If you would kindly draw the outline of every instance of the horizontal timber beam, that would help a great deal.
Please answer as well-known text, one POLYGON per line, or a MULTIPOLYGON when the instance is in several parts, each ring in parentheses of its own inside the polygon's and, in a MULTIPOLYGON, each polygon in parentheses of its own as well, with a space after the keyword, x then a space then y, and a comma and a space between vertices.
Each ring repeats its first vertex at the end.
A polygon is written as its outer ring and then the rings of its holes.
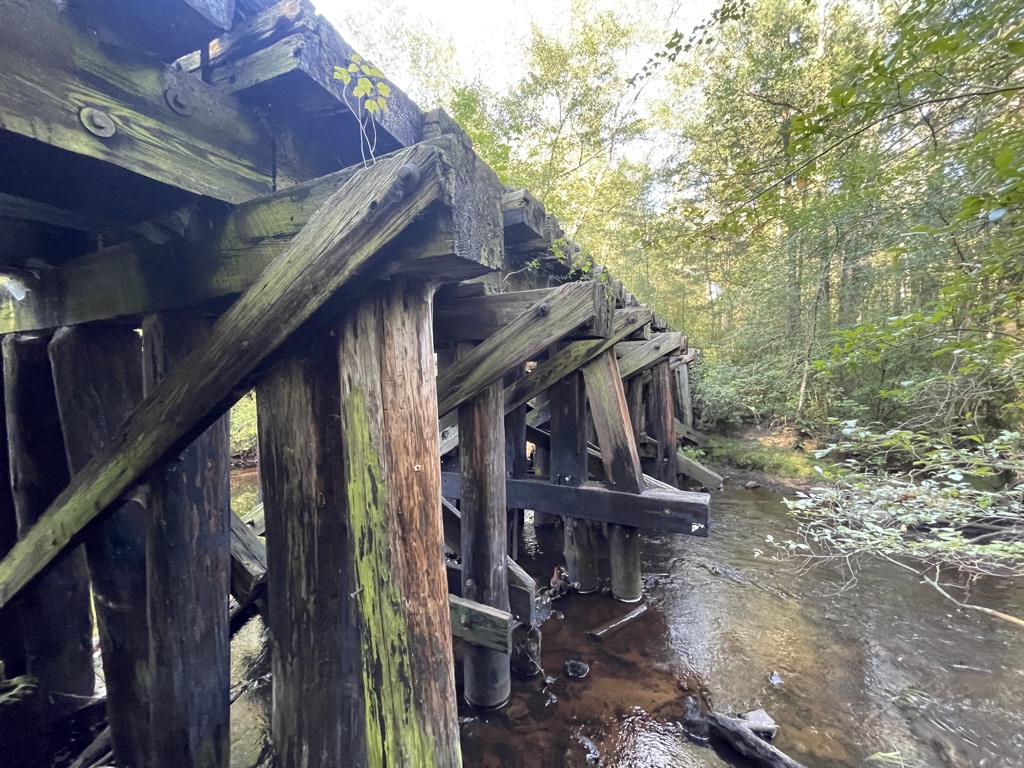
MULTIPOLYGON (((211 299, 239 294, 253 284, 328 199, 361 170, 353 167, 239 205, 198 245, 157 246, 144 241, 116 245, 61 266, 43 280, 31 282, 28 293, 20 300, 4 292, 0 299, 0 334, 28 330, 41 330, 195 305, 211 299)), ((391 274, 404 270, 461 278, 476 276, 501 267, 500 220, 496 206, 502 192, 499 180, 458 136, 448 135, 422 144, 443 150, 442 167, 455 198, 452 206, 430 212, 412 235, 394 242, 389 260, 391 274)), ((392 157, 380 157, 378 164, 392 157)))
POLYGON ((7 131, 111 164, 180 189, 235 204, 273 190, 273 142, 256 117, 235 98, 182 71, 167 67, 163 62, 104 45, 78 25, 57 3, 0 0, 0 72, 0 126, 7 131))
MULTIPOLYGON (((656 488, 650 488, 638 494, 613 491, 601 484, 590 482, 575 487, 556 485, 543 481, 506 479, 507 506, 616 524, 707 537, 710 499, 709 494, 656 488)), ((459 498, 461 493, 458 473, 442 472, 442 494, 449 498, 459 498)))
POLYGON ((206 341, 200 344, 155 387, 107 444, 90 460, 0 564, 0 609, 78 537, 89 523, 129 491, 151 468, 189 443, 230 406, 244 380, 343 287, 377 267, 381 250, 432 204, 450 199, 451 191, 446 184, 438 148, 418 145, 353 176, 312 218, 282 254, 248 291, 220 317, 206 341), (400 170, 411 165, 418 169, 419 184, 400 183, 400 170))

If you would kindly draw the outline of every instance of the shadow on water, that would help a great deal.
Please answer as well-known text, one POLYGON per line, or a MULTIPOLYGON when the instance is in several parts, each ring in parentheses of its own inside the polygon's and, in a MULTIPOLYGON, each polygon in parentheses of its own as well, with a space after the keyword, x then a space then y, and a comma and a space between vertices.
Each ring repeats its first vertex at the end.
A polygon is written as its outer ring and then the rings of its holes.
MULTIPOLYGON (((554 615, 543 625, 543 676, 514 682, 511 702, 499 711, 483 714, 460 705, 464 763, 475 768, 521 768, 600 765, 609 768, 717 768, 747 765, 738 758, 692 744, 679 725, 687 692, 696 691, 719 711, 767 710, 782 727, 775 745, 811 768, 898 765, 919 768, 996 768, 1024 766, 1024 633, 988 617, 957 610, 933 589, 885 562, 865 566, 850 586, 839 571, 825 566, 801 573, 793 562, 776 560, 767 536, 784 541, 794 529, 777 494, 729 489, 713 496, 711 538, 648 535, 644 543, 645 594, 653 610, 600 643, 585 633, 631 609, 605 595, 571 596, 554 602, 554 615), (583 680, 570 680, 563 671, 569 659, 589 663, 591 673, 583 680)), ((256 766, 265 755, 270 691, 262 625, 256 619, 234 640, 232 681, 239 696, 232 708, 232 766, 256 766)), ((519 562, 543 584, 560 561, 561 530, 525 526, 519 562)), ((1024 614, 1024 588, 1004 582, 978 584, 974 600, 1010 613, 1024 614)))

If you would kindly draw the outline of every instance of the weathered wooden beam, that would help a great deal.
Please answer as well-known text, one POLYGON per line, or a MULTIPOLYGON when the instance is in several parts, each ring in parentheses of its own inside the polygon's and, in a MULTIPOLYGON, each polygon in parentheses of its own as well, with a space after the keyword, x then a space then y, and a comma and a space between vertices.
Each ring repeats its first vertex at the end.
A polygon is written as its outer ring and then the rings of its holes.
MULTIPOLYGON (((3 129, 78 154, 94 158, 187 191, 235 203, 272 191, 273 185, 273 144, 255 114, 243 108, 238 100, 181 71, 168 68, 159 61, 105 46, 72 21, 58 4, 5 0, 0 4, 5 22, 0 27, 0 70, 9 74, 0 79, 0 123, 3 129)), ((159 6, 163 3, 146 3, 133 5, 159 6)))
POLYGON ((254 527, 242 521, 238 515, 232 513, 230 520, 230 540, 231 567, 230 591, 242 610, 255 601, 262 599, 265 592, 267 571, 267 564, 265 547, 254 527))
MULTIPOLYGON (((559 381, 549 392, 551 435, 549 450, 549 482, 555 485, 573 487, 578 486, 587 480, 588 474, 586 401, 584 396, 582 376, 576 371, 559 381)), ((563 510, 563 552, 570 582, 577 584, 579 592, 584 594, 596 591, 599 586, 598 575, 599 542, 596 530, 590 521, 574 517, 568 510, 563 510)))
MULTIPOLYGON (((462 596, 504 612, 509 610, 506 559, 505 448, 502 382, 499 378, 459 406, 460 458, 460 475, 463 492, 461 510, 462 596)), ((510 647, 503 653, 478 645, 466 649, 463 658, 464 697, 469 704, 485 709, 497 708, 507 701, 511 688, 510 647)), ((460 356, 472 354, 473 348, 467 344, 459 347, 460 356)))
MULTIPOLYGON (((37 699, 42 709, 36 714, 42 740, 48 718, 73 710, 77 697, 93 695, 95 674, 92 664, 92 623, 85 553, 80 546, 65 553, 26 594, 18 608, 28 674, 36 678, 42 696, 37 699)), ((48 336, 16 335, 3 337, 3 378, 13 500, 20 540, 11 553, 23 545, 44 510, 68 482, 68 470, 47 349, 48 336)))
POLYGON ((675 394, 676 417, 686 426, 693 428, 694 424, 694 417, 689 374, 689 366, 685 364, 673 367, 673 373, 675 381, 674 396, 675 394))
POLYGON ((162 0, 158 2, 123 2, 119 0, 70 0, 69 15, 75 22, 91 32, 103 43, 152 55, 169 62, 181 56, 204 48, 211 40, 231 27, 235 9, 235 0, 162 0))
POLYGON ((112 504, 158 461, 185 446, 227 408, 241 382, 362 268, 372 263, 380 250, 444 192, 437 148, 418 146, 358 173, 331 198, 258 280, 218 321, 208 341, 203 344, 147 397, 114 438, 87 465, 0 564, 0 607, 8 603, 15 594, 61 552, 94 518, 112 504), (415 167, 422 181, 412 186, 408 169, 400 178, 400 167, 415 167))
POLYGON ((443 544, 438 450, 434 355, 431 339, 431 287, 419 281, 393 280, 350 309, 337 330, 341 385, 341 425, 346 500, 354 547, 351 554, 358 585, 353 592, 361 634, 361 669, 366 705, 363 724, 367 731, 367 766, 456 768, 461 762, 446 578, 440 556, 443 544))
POLYGON ((505 666, 508 666, 508 657, 512 648, 512 635, 516 622, 511 613, 449 593, 448 597, 452 632, 453 636, 465 640, 476 648, 494 652, 506 658, 505 666))
MULTIPOLYGON (((207 300, 238 294, 252 286, 275 258, 281 254, 312 217, 341 188, 359 174, 362 168, 354 167, 238 205, 200 244, 180 242, 158 246, 142 240, 116 245, 58 267, 42 283, 26 272, 28 292, 22 300, 0 295, 0 333, 58 327, 195 305, 207 300)), ((449 192, 454 195, 445 211, 434 211, 408 238, 397 241, 387 255, 388 272, 430 273, 452 279, 472 277, 497 268, 501 265, 500 220, 496 205, 502 188, 491 170, 470 149, 459 135, 446 135, 422 146, 435 146, 443 151, 442 169, 449 192)), ((391 155, 377 163, 395 160, 391 155)))
POLYGON ((682 450, 677 450, 676 455, 677 471, 691 478, 710 490, 721 490, 725 478, 685 455, 682 450))
POLYGON ((621 379, 628 379, 641 373, 651 368, 661 360, 666 359, 678 350, 681 339, 681 334, 675 332, 655 334, 650 340, 639 342, 623 342, 628 345, 626 353, 618 360, 621 379))
MULTIPOLYGON (((507 293, 496 293, 444 301, 435 301, 434 314, 434 332, 435 344, 452 344, 460 342, 483 341, 501 330, 541 302, 550 300, 557 289, 537 289, 507 293)), ((563 338, 568 339, 605 339, 611 334, 614 317, 611 312, 602 312, 588 322, 573 330, 563 338)))
MULTIPOLYGON (((210 44, 208 61, 202 66, 210 83, 229 92, 246 92, 255 97, 266 96, 273 90, 276 99, 309 119, 321 120, 344 113, 346 123, 365 122, 362 132, 370 144, 376 139, 376 151, 382 153, 418 142, 422 138, 423 113, 396 85, 383 78, 372 78, 370 83, 384 82, 388 87, 385 110, 370 112, 361 106, 365 99, 351 95, 358 78, 368 76, 361 70, 355 73, 349 87, 333 76, 336 66, 346 68, 355 61, 359 67, 372 65, 360 58, 329 22, 317 15, 313 5, 303 0, 286 0, 247 20, 210 44)), ((190 59, 185 66, 195 66, 195 59, 190 59)))
MULTIPOLYGON (((616 310, 611 333, 605 340, 570 342, 546 361, 540 362, 532 372, 518 379, 513 385, 506 387, 504 394, 504 406, 506 414, 542 394, 562 378, 576 371, 606 350, 614 347, 616 343, 649 320, 650 311, 647 307, 629 310, 616 310)), ((459 443, 456 419, 451 414, 442 416, 438 426, 441 454, 445 455, 455 449, 459 443)))
POLYGON ((681 438, 686 440, 700 447, 705 447, 710 441, 710 437, 704 434, 676 419, 675 423, 677 435, 681 438))
MULTIPOLYGON (((17 520, 12 492, 5 399, 2 395, 4 390, 3 379, 3 367, 0 363, 0 559, 6 555, 17 541, 17 520)), ((3 664, 7 677, 11 678, 25 674, 25 645, 17 614, 17 606, 13 605, 0 610, 0 625, 4 626, 4 631, 0 632, 0 660, 3 664)))
POLYGON ((284 768, 299 767, 312 754, 325 764, 367 764, 364 682, 362 676, 360 631, 353 592, 359 589, 354 562, 354 533, 349 522, 343 475, 339 393, 340 385, 337 350, 326 335, 322 335, 316 359, 288 359, 274 368, 259 385, 257 395, 261 475, 267 531, 268 603, 276 607, 269 618, 275 708, 271 727, 276 762, 284 768))
MULTIPOLYGON (((614 353, 609 349, 582 369, 589 403, 600 449, 606 482, 617 490, 639 494, 646 488, 622 382, 614 353)), ((608 533, 612 595, 623 602, 635 602, 642 598, 642 581, 638 532, 635 528, 609 524, 608 533)))
POLYGON ((502 212, 505 231, 505 248, 516 253, 528 253, 548 250, 552 244, 545 228, 546 213, 543 205, 527 190, 521 189, 504 194, 502 201, 502 212))
MULTIPOLYGON (((118 760, 130 765, 149 765, 150 744, 150 657, 146 588, 146 510, 134 499, 100 521, 85 540, 107 693, 107 711, 113 749, 118 760)), ((48 347, 68 464, 72 474, 77 473, 114 433, 144 396, 141 339, 133 327, 108 325, 61 329, 53 337, 48 347)))
POLYGON ((443 415, 502 377, 509 371, 530 360, 546 348, 578 327, 612 311, 611 298, 598 282, 567 284, 559 288, 547 299, 537 304, 440 373, 437 384, 439 399, 438 411, 443 415))
MULTIPOLYGON (((508 573, 508 579, 510 611, 517 621, 527 626, 532 626, 536 620, 536 581, 510 557, 506 556, 505 562, 508 573)), ((445 499, 441 499, 445 545, 457 556, 461 556, 461 512, 445 499)), ((459 569, 458 588, 453 590, 454 583, 449 576, 449 591, 461 596, 461 566, 448 562, 446 567, 459 569)))
POLYGON ((612 334, 607 339, 591 341, 580 341, 567 344, 558 352, 545 361, 539 363, 531 373, 521 379, 505 392, 505 405, 506 411, 523 404, 551 387, 556 382, 573 372, 608 349, 612 348, 620 340, 648 322, 652 313, 646 307, 626 310, 615 310, 612 334))
MULTIPOLYGON (((589 482, 576 487, 556 485, 536 480, 510 480, 506 481, 507 503, 525 508, 570 515, 592 521, 614 523, 641 528, 706 537, 707 533, 710 498, 708 494, 661 488, 648 488, 640 494, 630 494, 611 490, 599 483, 589 482)), ((460 498, 461 490, 457 473, 443 472, 442 477, 442 494, 450 498, 460 498)))
MULTIPOLYGON (((230 635, 228 611, 230 576, 230 501, 229 416, 224 414, 175 457, 174 464, 150 475, 147 494, 146 581, 150 660, 149 673, 151 753, 147 764, 155 768, 228 768, 230 753, 230 635)), ((206 316, 192 315, 151 315, 143 324, 145 390, 151 395, 185 365, 191 351, 201 344, 211 324, 206 316)))
POLYGON ((677 484, 677 444, 672 393, 672 380, 669 361, 666 357, 651 368, 652 379, 647 402, 647 424, 648 434, 656 440, 655 469, 654 475, 666 483, 677 484))

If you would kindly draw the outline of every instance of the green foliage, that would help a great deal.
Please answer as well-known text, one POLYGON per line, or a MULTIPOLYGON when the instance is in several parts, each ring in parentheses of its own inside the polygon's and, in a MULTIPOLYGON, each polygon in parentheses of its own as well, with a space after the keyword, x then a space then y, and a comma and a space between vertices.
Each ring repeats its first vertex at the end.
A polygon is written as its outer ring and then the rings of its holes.
POLYGON ((816 460, 798 448, 788 448, 740 438, 726 437, 715 435, 702 452, 703 457, 693 457, 700 461, 706 461, 711 464, 761 472, 784 479, 805 480, 815 477, 818 472, 815 468, 823 466, 824 462, 816 460))
POLYGON ((255 460, 257 449, 257 411, 255 393, 251 391, 244 396, 230 409, 230 436, 229 441, 230 453, 233 458, 249 461, 255 460))
POLYGON ((387 100, 391 94, 391 86, 385 82, 385 75, 381 70, 368 63, 363 62, 362 58, 357 54, 353 54, 347 66, 335 66, 333 77, 339 80, 346 86, 350 86, 351 95, 357 99, 357 104, 369 114, 387 110, 387 100))

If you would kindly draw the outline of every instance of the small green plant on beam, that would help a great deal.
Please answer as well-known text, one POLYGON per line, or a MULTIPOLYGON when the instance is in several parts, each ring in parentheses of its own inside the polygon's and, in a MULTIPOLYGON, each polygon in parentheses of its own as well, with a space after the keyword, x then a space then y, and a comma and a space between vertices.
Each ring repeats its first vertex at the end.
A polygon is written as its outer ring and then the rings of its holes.
POLYGON ((355 115, 359 124, 361 137, 360 150, 364 165, 374 161, 377 139, 376 124, 373 117, 376 113, 388 111, 387 101, 391 94, 391 86, 386 82, 384 73, 379 69, 366 62, 357 54, 353 53, 347 65, 334 67, 333 77, 342 82, 345 87, 343 94, 346 104, 355 115), (347 101, 350 94, 355 100, 355 108, 347 101), (367 129, 367 123, 371 127, 372 137, 367 129))

